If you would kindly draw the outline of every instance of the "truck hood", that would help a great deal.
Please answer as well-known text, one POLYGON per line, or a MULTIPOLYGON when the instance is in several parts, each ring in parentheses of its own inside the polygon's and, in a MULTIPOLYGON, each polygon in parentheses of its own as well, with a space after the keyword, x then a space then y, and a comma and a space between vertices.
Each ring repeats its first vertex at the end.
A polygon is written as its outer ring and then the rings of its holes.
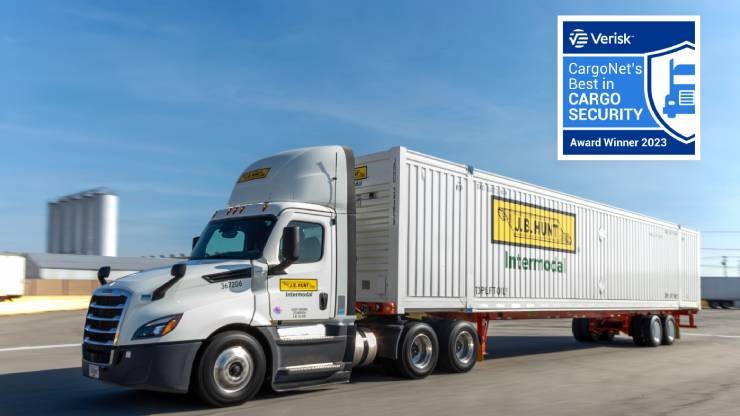
MULTIPOLYGON (((202 283, 195 279, 200 279, 205 275, 221 273, 235 270, 252 268, 252 262, 248 260, 222 260, 215 259, 211 260, 188 260, 184 262, 187 266, 186 272, 183 278, 173 286, 170 290, 177 290, 178 286, 186 287, 202 283)), ((134 273, 118 279, 105 286, 127 290, 133 293, 142 294, 150 293, 172 278, 173 276, 170 274, 171 266, 167 266, 134 273)))

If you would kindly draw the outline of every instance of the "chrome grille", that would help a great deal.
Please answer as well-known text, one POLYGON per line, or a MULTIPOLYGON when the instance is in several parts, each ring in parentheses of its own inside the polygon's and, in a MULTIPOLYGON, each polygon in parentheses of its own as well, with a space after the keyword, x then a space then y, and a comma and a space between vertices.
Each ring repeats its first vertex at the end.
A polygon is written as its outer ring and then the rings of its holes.
POLYGON ((119 329, 119 324, 125 310, 129 297, 126 292, 116 289, 107 289, 92 296, 85 323, 83 345, 83 359, 87 361, 102 364, 111 364, 111 354, 119 329))

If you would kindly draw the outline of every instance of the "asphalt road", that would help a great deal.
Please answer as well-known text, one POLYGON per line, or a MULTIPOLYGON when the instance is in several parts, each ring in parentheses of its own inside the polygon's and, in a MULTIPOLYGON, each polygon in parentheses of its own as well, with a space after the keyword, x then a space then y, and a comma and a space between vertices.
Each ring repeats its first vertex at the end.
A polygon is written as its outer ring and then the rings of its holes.
POLYGON ((425 380, 407 381, 367 371, 355 373, 352 383, 293 394, 263 393, 253 401, 235 408, 209 409, 190 396, 132 391, 81 377, 79 343, 83 312, 62 312, 0 318, 0 415, 28 414, 51 415, 61 414, 132 415, 155 414, 239 414, 320 416, 403 415, 600 415, 740 415, 740 310, 706 310, 699 315, 699 329, 683 330, 683 337, 670 347, 640 348, 633 346, 630 338, 619 336, 613 343, 588 346, 574 342, 570 334, 570 321, 564 320, 492 322, 488 346, 489 358, 465 375, 435 374, 425 380), (24 348, 62 344, 52 348, 24 348))

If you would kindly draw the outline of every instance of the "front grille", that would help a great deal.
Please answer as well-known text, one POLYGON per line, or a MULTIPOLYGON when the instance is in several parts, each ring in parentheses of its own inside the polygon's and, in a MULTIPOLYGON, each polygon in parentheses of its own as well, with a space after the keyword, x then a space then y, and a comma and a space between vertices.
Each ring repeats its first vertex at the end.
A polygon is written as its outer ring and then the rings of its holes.
POLYGON ((117 289, 109 289, 92 297, 85 322, 83 345, 83 359, 89 362, 104 364, 111 364, 111 355, 118 331, 120 321, 124 312, 128 299, 127 293, 117 289))

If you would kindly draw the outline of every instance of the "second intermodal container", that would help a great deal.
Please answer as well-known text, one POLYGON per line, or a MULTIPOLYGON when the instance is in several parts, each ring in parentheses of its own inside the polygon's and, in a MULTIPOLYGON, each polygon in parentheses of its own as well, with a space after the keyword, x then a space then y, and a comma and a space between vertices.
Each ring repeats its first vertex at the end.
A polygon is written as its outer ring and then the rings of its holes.
POLYGON ((490 173, 398 147, 357 158, 355 174, 357 201, 357 292, 359 301, 394 302, 398 312, 441 310, 468 311, 648 310, 698 309, 700 305, 699 284, 699 233, 674 224, 490 173))

